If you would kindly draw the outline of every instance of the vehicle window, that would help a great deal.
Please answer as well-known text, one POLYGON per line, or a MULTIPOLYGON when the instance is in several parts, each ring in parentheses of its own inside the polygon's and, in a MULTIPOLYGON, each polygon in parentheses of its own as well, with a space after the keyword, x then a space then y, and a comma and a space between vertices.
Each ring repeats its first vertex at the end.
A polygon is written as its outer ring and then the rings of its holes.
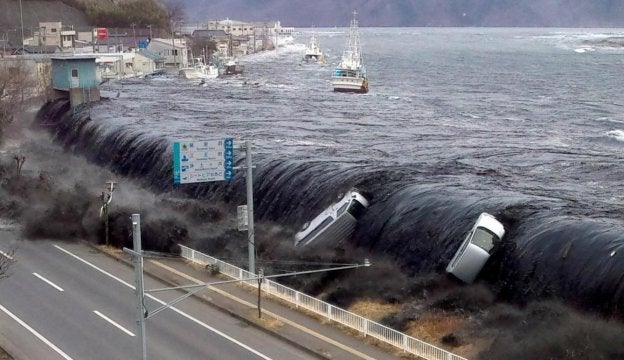
POLYGON ((476 229, 476 230, 470 242, 478 246, 484 250, 489 253, 491 249, 492 249, 494 245, 494 241, 499 238, 493 233, 485 228, 480 227, 476 229))
POLYGON ((349 213, 355 217, 356 219, 359 218, 366 209, 359 201, 355 200, 353 200, 350 205, 349 210, 348 208, 349 213))
POLYGON ((340 207, 337 211, 337 216, 340 216, 347 208, 349 204, 350 203, 346 203, 340 207))

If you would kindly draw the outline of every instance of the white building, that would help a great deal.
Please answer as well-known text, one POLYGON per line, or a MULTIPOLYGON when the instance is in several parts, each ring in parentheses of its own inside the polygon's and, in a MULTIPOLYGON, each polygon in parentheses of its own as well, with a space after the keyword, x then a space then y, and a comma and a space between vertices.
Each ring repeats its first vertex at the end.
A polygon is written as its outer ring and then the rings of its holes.
POLYGON ((180 67, 185 67, 189 63, 189 59, 186 41, 185 39, 171 39, 155 38, 150 41, 147 47, 147 50, 160 56, 165 58, 165 64, 169 66, 180 67))
POLYGON ((33 34, 32 43, 27 45, 42 46, 58 46, 65 49, 74 47, 74 43, 76 35, 76 31, 71 27, 63 27, 62 22, 40 22, 39 27, 33 34))
POLYGON ((250 23, 239 21, 231 20, 226 18, 225 20, 216 20, 208 21, 207 26, 207 30, 223 30, 226 34, 230 34, 234 36, 254 36, 254 26, 250 23))

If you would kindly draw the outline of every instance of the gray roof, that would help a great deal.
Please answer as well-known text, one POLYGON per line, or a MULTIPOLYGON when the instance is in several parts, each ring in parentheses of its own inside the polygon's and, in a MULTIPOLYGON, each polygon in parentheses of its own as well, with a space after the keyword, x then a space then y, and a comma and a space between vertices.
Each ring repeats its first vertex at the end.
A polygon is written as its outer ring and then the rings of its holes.
POLYGON ((95 60, 97 57, 93 55, 78 55, 76 56, 69 54, 66 56, 51 56, 50 59, 55 60, 65 60, 69 61, 88 60, 95 60))
POLYGON ((226 34, 224 30, 194 30, 192 34, 193 37, 210 38, 217 38, 221 37, 225 38, 229 36, 230 35, 226 34))
POLYGON ((165 61, 165 58, 151 51, 144 49, 143 49, 138 52, 138 53, 154 61, 165 61))
POLYGON ((25 45, 23 46, 24 52, 24 53, 37 54, 49 54, 58 53, 62 52, 62 50, 59 46, 53 45, 39 46, 25 45))

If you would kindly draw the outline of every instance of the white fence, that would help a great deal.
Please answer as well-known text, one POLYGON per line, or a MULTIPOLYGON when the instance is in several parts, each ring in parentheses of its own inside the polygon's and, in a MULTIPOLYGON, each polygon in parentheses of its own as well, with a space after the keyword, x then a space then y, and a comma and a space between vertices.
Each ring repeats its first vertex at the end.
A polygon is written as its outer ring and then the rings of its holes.
MULTIPOLYGON (((429 360, 466 360, 466 359, 430 344, 409 336, 363 317, 347 311, 270 280, 266 279, 262 283, 262 290, 268 294, 275 296, 314 313, 358 331, 364 335, 369 336, 413 354, 429 360)), ((182 257, 202 265, 214 265, 219 272, 235 279, 244 279, 253 278, 255 275, 245 270, 184 246, 180 244, 182 257)), ((257 281, 252 280, 245 283, 252 286, 257 287, 257 281)))

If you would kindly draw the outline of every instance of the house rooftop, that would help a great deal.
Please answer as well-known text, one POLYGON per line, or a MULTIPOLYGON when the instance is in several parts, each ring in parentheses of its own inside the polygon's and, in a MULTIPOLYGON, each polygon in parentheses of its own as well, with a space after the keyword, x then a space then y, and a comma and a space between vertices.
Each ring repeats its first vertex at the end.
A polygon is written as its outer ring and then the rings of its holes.
POLYGON ((211 38, 228 37, 228 34, 223 30, 205 30, 201 29, 199 30, 194 30, 192 34, 193 37, 211 38))
POLYGON ((90 60, 92 59, 94 60, 98 57, 91 55, 80 55, 76 56, 72 55, 68 55, 66 56, 54 56, 50 57, 50 59, 55 60, 90 60))
POLYGON ((159 55, 151 51, 144 49, 143 49, 138 52, 138 53, 148 58, 149 59, 156 61, 164 61, 165 59, 165 57, 159 55))

